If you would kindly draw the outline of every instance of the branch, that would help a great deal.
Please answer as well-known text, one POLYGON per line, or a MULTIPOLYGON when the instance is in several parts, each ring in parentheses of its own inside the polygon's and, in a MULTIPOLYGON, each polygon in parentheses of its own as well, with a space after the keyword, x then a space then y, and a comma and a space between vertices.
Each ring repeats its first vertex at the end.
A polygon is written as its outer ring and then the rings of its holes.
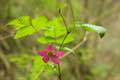
POLYGON ((85 34, 82 40, 83 41, 81 41, 77 44, 76 45, 76 46, 71 49, 73 50, 68 52, 63 56, 65 57, 70 54, 74 52, 72 51, 74 51, 82 45, 87 41, 87 38, 88 32, 85 32, 85 34))
POLYGON ((61 43, 60 47, 59 48, 60 51, 63 45, 65 40, 70 33, 70 32, 66 23, 63 15, 62 14, 61 10, 59 8, 59 15, 61 16, 66 29, 66 34, 62 42, 61 43))

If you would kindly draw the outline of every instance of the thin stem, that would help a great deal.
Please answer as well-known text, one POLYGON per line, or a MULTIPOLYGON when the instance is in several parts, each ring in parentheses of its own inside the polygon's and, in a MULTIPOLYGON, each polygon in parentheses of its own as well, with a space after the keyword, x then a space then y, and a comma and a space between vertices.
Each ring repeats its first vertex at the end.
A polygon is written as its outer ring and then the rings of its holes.
POLYGON ((72 51, 66 53, 64 56, 65 57, 74 51, 82 45, 87 41, 87 38, 88 32, 85 32, 85 34, 82 40, 83 41, 81 41, 77 44, 76 45, 76 46, 72 48, 72 51))
POLYGON ((73 9, 72 5, 71 0, 67 0, 67 2, 69 5, 71 11, 72 17, 73 21, 72 19, 74 26, 75 29, 75 18, 73 9))
POLYGON ((69 33, 70 32, 67 25, 63 15, 62 14, 61 10, 59 8, 59 13, 62 19, 66 29, 66 32, 69 33))
POLYGON ((59 80, 63 80, 62 79, 61 73, 60 64, 58 64, 58 71, 59 75, 58 76, 59 80))
POLYGON ((63 15, 62 14, 61 10, 59 8, 59 15, 61 16, 65 26, 66 30, 66 34, 59 48, 60 51, 63 45, 65 40, 70 33, 70 32, 67 25, 63 15))
MULTIPOLYGON (((62 14, 61 10, 59 8, 59 13, 62 18, 63 21, 65 26, 66 32, 66 34, 62 41, 60 46, 59 49, 60 51, 62 47, 64 43, 64 42, 69 34, 70 32, 68 29, 68 27, 66 23, 63 15, 62 14)), ((62 79, 61 73, 60 64, 58 64, 58 74, 59 72, 58 76, 59 80, 63 80, 62 79)))
POLYGON ((66 34, 59 48, 60 51, 63 45, 65 40, 69 34, 70 33, 66 33, 66 34))

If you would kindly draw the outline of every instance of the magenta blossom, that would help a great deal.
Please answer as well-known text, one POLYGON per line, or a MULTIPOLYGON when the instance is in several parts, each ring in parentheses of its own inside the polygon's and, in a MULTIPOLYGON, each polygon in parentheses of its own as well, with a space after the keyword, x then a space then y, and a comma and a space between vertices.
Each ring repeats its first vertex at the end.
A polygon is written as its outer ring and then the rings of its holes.
POLYGON ((62 51, 58 51, 52 46, 54 45, 49 44, 46 49, 38 52, 38 53, 42 58, 42 60, 46 63, 50 60, 55 64, 59 64, 61 62, 59 60, 62 56, 63 58, 64 52, 62 51))

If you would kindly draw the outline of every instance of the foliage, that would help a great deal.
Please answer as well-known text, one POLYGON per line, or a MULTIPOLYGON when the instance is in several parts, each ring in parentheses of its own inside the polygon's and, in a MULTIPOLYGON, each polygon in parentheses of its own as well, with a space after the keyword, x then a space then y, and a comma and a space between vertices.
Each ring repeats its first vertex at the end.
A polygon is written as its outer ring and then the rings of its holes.
MULTIPOLYGON (((41 36, 37 38, 37 41, 43 44, 52 43, 57 44, 61 44, 63 40, 65 41, 64 42, 63 44, 69 43, 73 41, 74 39, 75 41, 75 36, 74 36, 75 34, 74 33, 70 34, 69 35, 65 38, 66 30, 66 28, 64 28, 68 26, 65 26, 64 26, 62 22, 62 18, 60 17, 56 17, 51 20, 48 20, 46 17, 42 16, 40 16, 32 19, 31 20, 29 16, 21 16, 23 17, 19 17, 19 18, 12 21, 8 23, 8 25, 13 26, 16 30, 15 39, 17 39, 22 38, 27 36, 32 35, 35 33, 37 33, 41 32, 42 35, 41 36), (66 38, 64 39, 66 40, 63 39, 66 38)), ((32 63, 32 67, 28 76, 28 79, 31 80, 37 80, 38 78, 44 70, 47 71, 53 72, 53 67, 48 67, 50 66, 54 66, 52 65, 46 65, 41 59, 38 55, 36 55, 32 57, 34 58, 34 59, 32 63)), ((103 37, 106 31, 103 27, 97 26, 90 24, 77 24, 76 28, 77 27, 79 27, 81 29, 85 30, 89 32, 94 32, 98 33, 101 38, 103 37)), ((16 57, 15 60, 14 59, 13 57, 13 61, 16 61, 17 61, 16 57)), ((21 61, 23 60, 18 59, 21 61)))
MULTIPOLYGON (((65 26, 63 26, 61 17, 58 17, 54 18, 50 21, 46 20, 48 19, 42 16, 32 19, 32 22, 31 22, 29 17, 28 16, 25 16, 21 17, 10 22, 7 24, 13 26, 16 30, 15 39, 16 39, 28 36, 33 34, 39 31, 43 31, 42 36, 43 34, 43 36, 38 37, 37 41, 44 44, 45 43, 54 42, 60 44, 62 42, 64 34, 66 34, 65 26)), ((66 39, 64 43, 68 43, 72 41, 74 38, 75 37, 71 34, 72 35, 69 35, 67 39, 66 39)))

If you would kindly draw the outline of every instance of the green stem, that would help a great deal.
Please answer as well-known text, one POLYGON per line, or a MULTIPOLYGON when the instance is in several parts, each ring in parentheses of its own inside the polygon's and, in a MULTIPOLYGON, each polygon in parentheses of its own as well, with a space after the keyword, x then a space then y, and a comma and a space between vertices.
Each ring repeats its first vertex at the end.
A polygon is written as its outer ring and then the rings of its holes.
POLYGON ((73 9, 72 5, 71 0, 67 0, 67 2, 70 8, 72 16, 72 19, 74 27, 75 29, 75 18, 73 9))
MULTIPOLYGON (((64 43, 64 42, 69 34, 70 32, 68 29, 68 27, 66 23, 63 15, 62 14, 61 10, 59 8, 59 13, 62 18, 63 21, 66 29, 66 34, 62 42, 61 43, 60 47, 59 48, 60 51, 62 47, 64 43)), ((58 64, 58 74, 59 72, 58 76, 59 80, 63 80, 62 79, 61 73, 60 64, 58 64)))
POLYGON ((58 74, 59 72, 58 76, 59 80, 63 80, 62 79, 61 73, 60 64, 58 64, 58 74))
POLYGON ((69 32, 67 32, 59 48, 60 51, 63 45, 65 40, 69 34, 69 32))
POLYGON ((62 16, 62 12, 59 8, 59 13, 62 19, 66 29, 67 34, 69 32, 70 32, 68 29, 66 22, 63 15, 62 16))

